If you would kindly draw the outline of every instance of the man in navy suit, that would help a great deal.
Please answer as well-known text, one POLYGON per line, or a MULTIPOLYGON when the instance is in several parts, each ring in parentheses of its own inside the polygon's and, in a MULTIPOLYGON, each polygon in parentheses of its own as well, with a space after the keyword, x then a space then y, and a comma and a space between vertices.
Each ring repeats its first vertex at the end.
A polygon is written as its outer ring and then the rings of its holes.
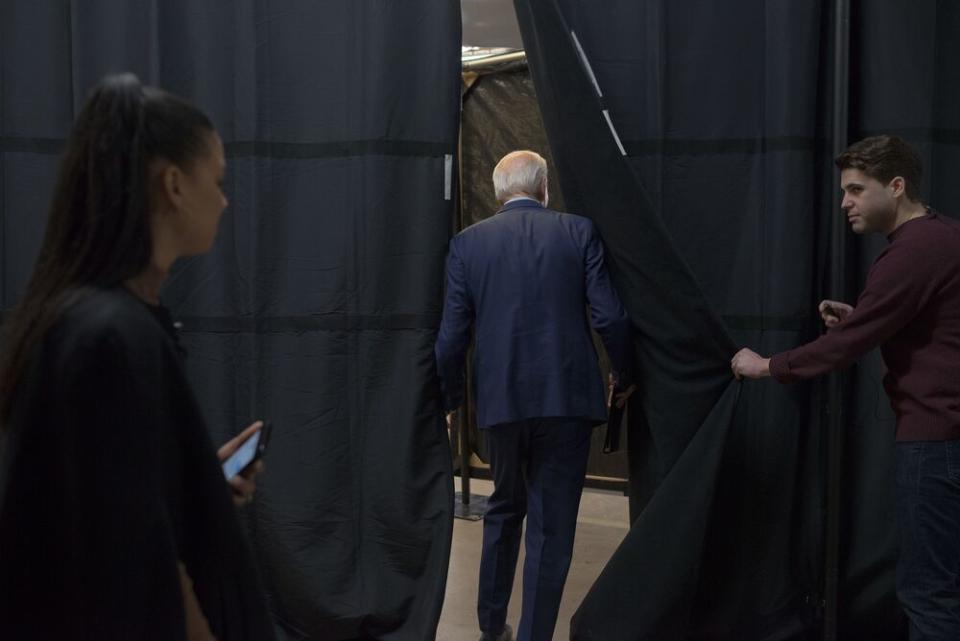
POLYGON ((533 151, 515 151, 501 159, 492 174, 496 195, 503 206, 496 215, 462 231, 451 240, 448 253, 446 298, 435 350, 445 409, 450 413, 463 401, 465 354, 474 328, 477 419, 487 441, 494 487, 485 518, 478 601, 481 641, 509 641, 513 638, 506 617, 518 556, 523 518, 527 518, 522 610, 517 637, 518 641, 551 641, 571 556, 592 428, 606 420, 604 389, 589 325, 599 333, 613 366, 612 383, 617 392, 616 402, 622 404, 633 390, 630 323, 605 268, 603 246, 590 219, 547 209, 547 168, 544 159, 533 151))

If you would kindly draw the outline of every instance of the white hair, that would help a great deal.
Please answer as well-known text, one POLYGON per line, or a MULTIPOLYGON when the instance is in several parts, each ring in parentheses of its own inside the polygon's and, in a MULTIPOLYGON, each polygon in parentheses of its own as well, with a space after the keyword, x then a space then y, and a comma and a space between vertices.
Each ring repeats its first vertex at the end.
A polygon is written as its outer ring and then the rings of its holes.
POLYGON ((510 152, 500 160, 493 171, 493 180, 495 195, 498 201, 502 203, 515 196, 522 195, 533 197, 545 197, 547 177, 547 164, 543 157, 535 152, 526 150, 510 152))

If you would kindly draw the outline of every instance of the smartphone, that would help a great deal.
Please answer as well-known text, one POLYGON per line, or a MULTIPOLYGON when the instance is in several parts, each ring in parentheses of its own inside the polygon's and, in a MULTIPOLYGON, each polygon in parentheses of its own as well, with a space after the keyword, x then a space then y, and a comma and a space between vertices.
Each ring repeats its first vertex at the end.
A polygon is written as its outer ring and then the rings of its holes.
POLYGON ((229 457, 223 462, 222 468, 227 481, 238 474, 243 473, 249 466, 264 456, 269 440, 272 428, 272 423, 264 422, 263 426, 252 435, 229 457))

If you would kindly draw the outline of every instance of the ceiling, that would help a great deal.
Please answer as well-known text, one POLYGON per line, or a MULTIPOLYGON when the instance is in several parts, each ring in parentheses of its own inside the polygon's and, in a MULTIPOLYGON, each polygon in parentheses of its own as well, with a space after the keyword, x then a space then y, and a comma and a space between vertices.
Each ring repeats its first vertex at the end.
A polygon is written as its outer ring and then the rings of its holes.
POLYGON ((461 0, 461 4, 463 27, 463 36, 462 41, 464 46, 523 48, 515 13, 513 0, 461 0))

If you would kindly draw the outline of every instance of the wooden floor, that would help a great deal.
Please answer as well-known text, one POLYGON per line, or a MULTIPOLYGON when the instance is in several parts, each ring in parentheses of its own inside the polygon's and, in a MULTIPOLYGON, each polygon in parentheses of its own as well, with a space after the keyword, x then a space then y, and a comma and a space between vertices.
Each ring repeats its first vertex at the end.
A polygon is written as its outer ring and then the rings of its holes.
MULTIPOLYGON (((553 641, 567 641, 569 637, 569 621, 584 596, 628 530, 628 499, 619 493, 586 489, 581 502, 574 552, 553 641)), ((482 537, 482 521, 468 521, 455 518, 453 540, 445 600, 437 637, 437 641, 476 641, 480 636, 476 613, 477 583, 482 537)), ((516 631, 520 610, 523 554, 522 549, 507 621, 516 631)), ((488 496, 492 490, 492 482, 474 479, 471 482, 471 493, 488 496)))

